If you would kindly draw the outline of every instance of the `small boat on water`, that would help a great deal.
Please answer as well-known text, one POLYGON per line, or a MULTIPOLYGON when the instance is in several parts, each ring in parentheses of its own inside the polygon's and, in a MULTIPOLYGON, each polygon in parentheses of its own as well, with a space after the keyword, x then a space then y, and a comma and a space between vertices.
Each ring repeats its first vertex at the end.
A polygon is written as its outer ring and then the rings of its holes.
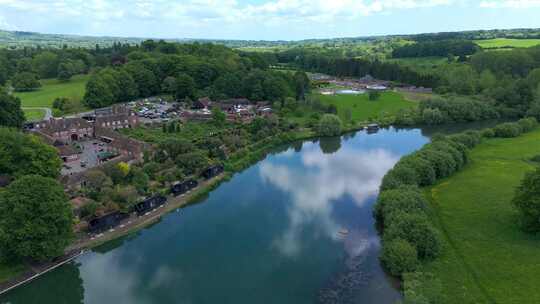
POLYGON ((378 124, 369 124, 367 127, 367 131, 370 132, 377 132, 380 128, 378 124))
POLYGON ((347 229, 341 229, 339 232, 340 235, 347 235, 349 232, 349 230, 347 229))

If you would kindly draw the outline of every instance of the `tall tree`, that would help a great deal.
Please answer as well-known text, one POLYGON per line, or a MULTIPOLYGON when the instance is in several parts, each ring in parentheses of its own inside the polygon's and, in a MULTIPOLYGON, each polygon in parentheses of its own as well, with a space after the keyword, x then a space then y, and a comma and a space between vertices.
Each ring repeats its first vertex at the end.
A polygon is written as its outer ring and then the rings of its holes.
POLYGON ((22 72, 24 73, 19 73, 13 76, 11 80, 12 85, 16 92, 17 91, 30 91, 35 90, 41 87, 41 82, 40 84, 39 78, 37 74, 26 72, 22 72))
POLYGON ((24 134, 15 130, 6 128, 0 128, 0 172, 15 177, 31 174, 36 174, 53 178, 59 177, 61 166, 61 161, 55 148, 42 142, 38 137, 31 135, 24 134))
POLYGON ((0 89, 0 126, 3 126, 17 128, 21 128, 25 120, 24 114, 21 108, 21 102, 19 98, 15 97, 0 89))
POLYGON ((540 231, 540 167, 535 170, 526 174, 519 187, 517 188, 513 203, 516 207, 520 215, 520 220, 522 228, 524 231, 535 233, 540 231))
POLYGON ((36 71, 40 76, 42 78, 52 78, 57 76, 58 72, 58 57, 56 54, 49 51, 45 51, 35 56, 33 60, 33 65, 36 71))
POLYGON ((185 99, 186 97, 193 98, 195 97, 195 83, 194 79, 190 76, 186 74, 181 74, 176 78, 176 82, 175 97, 178 101, 179 100, 185 99))
POLYGON ((306 93, 308 93, 310 88, 310 81, 306 73, 301 71, 297 71, 294 76, 294 80, 296 97, 297 100, 305 100, 306 93))
POLYGON ((29 175, 18 179, 9 185, 5 191, 0 192, 0 252, 9 258, 18 259, 27 259, 42 261, 62 255, 65 248, 69 243, 73 236, 72 226, 73 222, 73 214, 62 186, 55 179, 34 175, 29 175))

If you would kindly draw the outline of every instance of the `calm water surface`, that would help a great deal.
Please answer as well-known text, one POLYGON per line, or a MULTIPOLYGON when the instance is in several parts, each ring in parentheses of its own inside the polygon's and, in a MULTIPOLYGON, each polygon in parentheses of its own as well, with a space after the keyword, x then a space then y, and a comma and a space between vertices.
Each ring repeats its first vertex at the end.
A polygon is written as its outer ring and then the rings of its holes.
POLYGON ((342 137, 300 143, 285 147, 224 183, 201 202, 165 216, 162 221, 130 237, 108 243, 82 256, 75 261, 1 297, 0 303, 26 304, 71 303, 236 303, 393 303, 401 297, 393 281, 384 274, 377 259, 380 245, 372 216, 372 208, 381 179, 400 157, 422 147, 428 140, 419 129, 401 130, 387 129, 371 135, 360 132, 342 137))

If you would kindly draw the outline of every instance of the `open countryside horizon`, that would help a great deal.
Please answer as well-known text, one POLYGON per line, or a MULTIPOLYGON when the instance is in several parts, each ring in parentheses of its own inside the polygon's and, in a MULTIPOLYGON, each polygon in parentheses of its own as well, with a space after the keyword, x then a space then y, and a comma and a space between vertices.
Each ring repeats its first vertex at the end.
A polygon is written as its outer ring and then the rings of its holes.
POLYGON ((26 1, 0 0, 0 29, 12 31, 24 31, 50 34, 165 39, 253 40, 276 41, 294 41, 298 40, 395 35, 406 35, 430 32, 446 32, 476 30, 527 28, 540 28, 540 19, 536 18, 540 9, 540 0, 489 0, 479 1, 457 0, 342 0, 329 3, 325 1, 285 0, 174 1, 124 1, 120 0, 108 1, 99 0, 85 1, 76 0, 54 1, 26 1))

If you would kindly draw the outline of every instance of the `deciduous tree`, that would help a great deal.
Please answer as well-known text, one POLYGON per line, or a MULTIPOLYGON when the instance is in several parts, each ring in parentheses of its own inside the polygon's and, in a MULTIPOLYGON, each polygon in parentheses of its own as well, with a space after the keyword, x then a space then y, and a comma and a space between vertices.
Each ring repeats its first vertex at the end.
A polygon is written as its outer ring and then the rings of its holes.
POLYGON ((42 261, 61 255, 73 236, 72 226, 73 222, 72 211, 63 188, 56 180, 36 175, 30 175, 19 178, 8 186, 5 191, 0 192, 0 252, 13 259, 27 259, 42 261))

